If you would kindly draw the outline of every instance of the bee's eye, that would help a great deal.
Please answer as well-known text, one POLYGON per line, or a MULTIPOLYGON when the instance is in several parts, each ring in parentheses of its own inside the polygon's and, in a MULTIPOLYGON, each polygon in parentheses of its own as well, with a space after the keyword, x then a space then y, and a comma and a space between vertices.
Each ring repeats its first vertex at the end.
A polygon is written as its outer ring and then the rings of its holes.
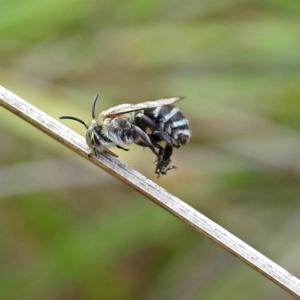
POLYGON ((94 148, 95 142, 93 136, 93 131, 91 129, 87 129, 86 134, 86 139, 87 145, 88 145, 90 149, 93 149, 94 148))

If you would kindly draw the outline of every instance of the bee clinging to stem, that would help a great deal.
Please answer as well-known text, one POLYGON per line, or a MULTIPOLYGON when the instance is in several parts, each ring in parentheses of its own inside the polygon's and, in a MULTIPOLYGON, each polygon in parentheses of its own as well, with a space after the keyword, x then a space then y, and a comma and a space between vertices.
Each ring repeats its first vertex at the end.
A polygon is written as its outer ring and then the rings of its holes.
POLYGON ((121 145, 134 143, 140 146, 149 147, 157 158, 156 174, 166 174, 167 171, 176 167, 169 167, 171 154, 172 156, 173 147, 177 148, 183 145, 188 141, 190 134, 188 122, 177 108, 170 105, 182 99, 181 97, 175 97, 165 98, 158 100, 145 102, 137 104, 122 104, 108 109, 102 112, 96 117, 95 113, 95 109, 98 96, 96 95, 92 104, 92 120, 87 124, 79 118, 68 116, 63 116, 59 119, 71 119, 79 122, 85 126, 86 130, 86 141, 91 151, 96 157, 98 153, 106 152, 112 155, 117 156, 107 148, 114 147, 127 151, 129 151, 121 145), (166 145, 161 145, 162 142, 166 145))

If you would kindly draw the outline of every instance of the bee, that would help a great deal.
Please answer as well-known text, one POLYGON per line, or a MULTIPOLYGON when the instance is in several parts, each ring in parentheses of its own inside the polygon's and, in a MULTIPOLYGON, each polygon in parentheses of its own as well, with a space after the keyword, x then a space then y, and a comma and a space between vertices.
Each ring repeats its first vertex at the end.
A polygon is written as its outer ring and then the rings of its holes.
POLYGON ((161 174, 165 174, 172 169, 176 169, 176 166, 169 166, 171 162, 171 157, 173 152, 173 148, 178 148, 185 145, 189 140, 191 135, 188 121, 178 108, 172 105, 164 105, 153 108, 148 108, 144 110, 143 115, 138 115, 136 119, 136 125, 140 127, 145 132, 147 132, 151 142, 155 147, 159 149, 159 154, 156 162, 157 162, 155 173, 159 176, 161 174))
POLYGON ((177 107, 170 105, 182 99, 181 97, 175 97, 165 98, 154 101, 150 101, 137 104, 122 104, 108 109, 102 112, 96 117, 95 111, 98 95, 96 95, 92 103, 92 120, 87 124, 79 118, 68 116, 61 116, 60 119, 70 119, 79 122, 85 126, 86 130, 86 141, 91 151, 89 155, 106 152, 112 155, 117 156, 107 148, 114 147, 127 151, 122 145, 134 143, 141 146, 150 148, 157 158, 156 174, 166 174, 167 171, 176 167, 169 167, 171 154, 172 156, 173 147, 178 147, 185 144, 189 138, 188 122, 179 111, 177 107), (167 146, 161 146, 160 142, 165 142, 167 146), (185 121, 182 123, 182 116, 185 121))

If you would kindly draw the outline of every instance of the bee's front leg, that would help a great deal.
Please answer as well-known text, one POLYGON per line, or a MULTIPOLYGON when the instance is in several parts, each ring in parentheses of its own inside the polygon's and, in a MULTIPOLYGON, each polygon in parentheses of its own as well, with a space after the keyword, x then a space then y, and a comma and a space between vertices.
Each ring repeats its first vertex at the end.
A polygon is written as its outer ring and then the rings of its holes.
POLYGON ((129 151, 129 149, 124 148, 118 145, 115 146, 119 149, 121 149, 125 151, 129 151))

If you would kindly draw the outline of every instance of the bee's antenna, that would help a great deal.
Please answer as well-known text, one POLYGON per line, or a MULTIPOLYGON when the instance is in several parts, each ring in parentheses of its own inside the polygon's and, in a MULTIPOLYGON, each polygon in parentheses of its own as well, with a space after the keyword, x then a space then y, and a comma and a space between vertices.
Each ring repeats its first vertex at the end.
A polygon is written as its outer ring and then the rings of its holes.
POLYGON ((95 95, 95 96, 92 103, 92 117, 94 120, 95 116, 95 108, 98 97, 98 95, 95 95))
POLYGON ((77 121, 85 126, 86 129, 88 129, 88 127, 86 123, 80 119, 76 118, 77 117, 67 116, 62 116, 58 118, 61 119, 69 119, 77 121))

